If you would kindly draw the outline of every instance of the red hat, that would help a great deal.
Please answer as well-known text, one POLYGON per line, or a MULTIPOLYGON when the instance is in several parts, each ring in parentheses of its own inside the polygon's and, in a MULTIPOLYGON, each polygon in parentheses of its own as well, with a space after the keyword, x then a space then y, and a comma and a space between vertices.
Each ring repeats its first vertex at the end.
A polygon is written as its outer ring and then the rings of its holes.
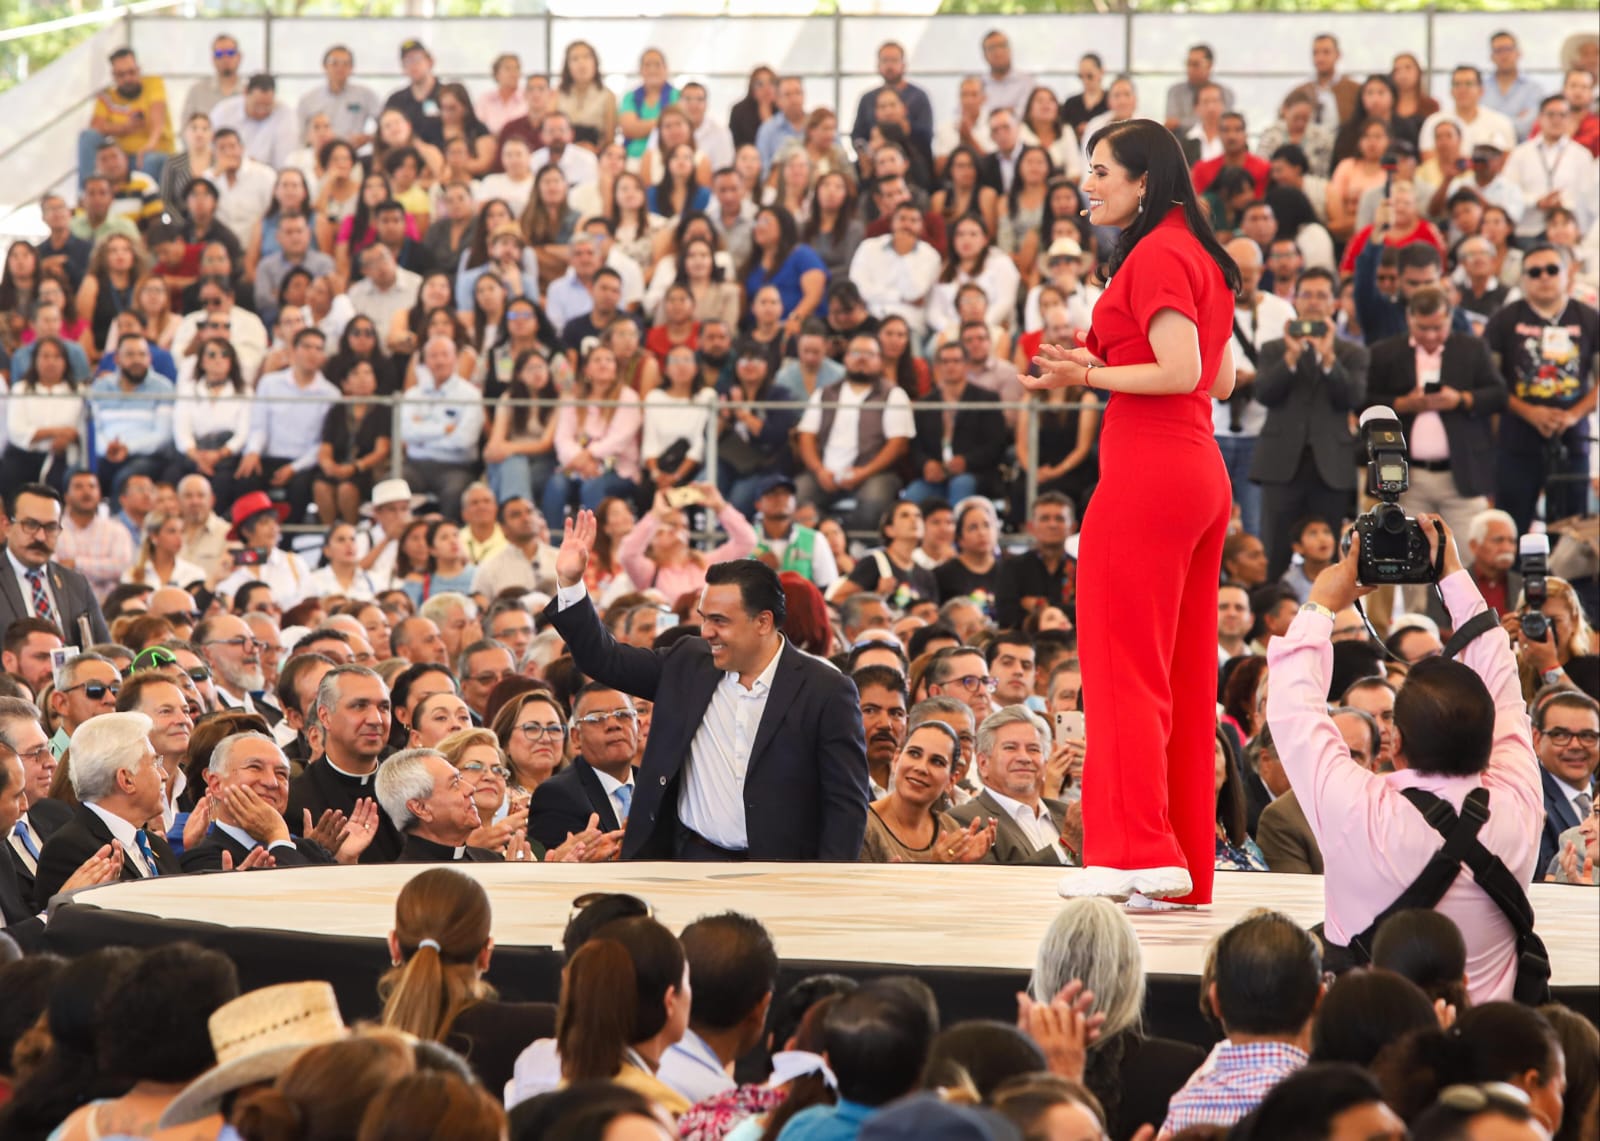
POLYGON ((276 512, 280 524, 287 520, 290 510, 288 503, 274 503, 265 491, 255 491, 242 496, 233 503, 231 510, 231 518, 233 525, 226 538, 237 541, 240 537, 240 530, 243 525, 257 515, 268 512, 276 512))

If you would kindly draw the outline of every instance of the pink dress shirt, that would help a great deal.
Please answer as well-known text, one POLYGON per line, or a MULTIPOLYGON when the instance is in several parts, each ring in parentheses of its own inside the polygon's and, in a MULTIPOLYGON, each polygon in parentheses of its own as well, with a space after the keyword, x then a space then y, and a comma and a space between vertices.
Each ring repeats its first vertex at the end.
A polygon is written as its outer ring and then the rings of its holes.
MULTIPOLYGON (((1412 458, 1430 461, 1448 460, 1450 456, 1448 440, 1440 413, 1431 411, 1417 413, 1413 420, 1409 445, 1412 458)), ((1415 394, 1424 395, 1424 381, 1429 376, 1439 377, 1441 373, 1443 349, 1430 354, 1412 341, 1417 376, 1415 394)))
MULTIPOLYGON (((1487 769, 1467 778, 1404 770, 1376 775, 1355 764, 1327 710, 1327 688, 1333 657, 1330 620, 1314 611, 1301 611, 1285 636, 1273 639, 1268 648, 1270 682, 1266 713, 1285 769, 1325 858, 1326 932, 1332 942, 1342 945, 1361 932, 1411 884, 1442 844, 1442 838, 1398 790, 1421 788, 1449 802, 1458 812, 1469 791, 1480 786, 1490 791, 1490 818, 1478 836, 1524 885, 1532 882, 1544 813, 1539 773, 1515 662, 1506 633, 1493 629, 1473 641, 1459 658, 1483 679, 1495 704, 1494 736, 1487 769)), ((1510 924, 1464 868, 1436 908, 1457 923, 1466 942, 1468 990, 1474 1003, 1511 999, 1516 976, 1515 936, 1510 924)), ((1467 571, 1458 571, 1440 584, 1455 628, 1486 608, 1467 571)))
POLYGON ((730 505, 723 508, 717 518, 730 537, 728 541, 704 555, 704 564, 692 560, 681 566, 660 568, 645 555, 650 543, 661 525, 653 512, 646 513, 617 547, 618 561, 639 590, 656 589, 669 600, 676 600, 684 594, 699 591, 705 586, 705 565, 747 557, 756 549, 757 537, 750 524, 741 513, 730 505))

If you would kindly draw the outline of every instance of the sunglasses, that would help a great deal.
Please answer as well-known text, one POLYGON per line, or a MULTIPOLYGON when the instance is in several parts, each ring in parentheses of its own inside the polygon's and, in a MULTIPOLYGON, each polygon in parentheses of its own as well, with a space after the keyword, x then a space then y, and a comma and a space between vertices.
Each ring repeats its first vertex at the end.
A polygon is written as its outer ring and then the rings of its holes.
POLYGON ((238 49, 225 49, 215 49, 213 53, 214 58, 222 59, 236 58, 239 54, 238 49))
POLYGON ((1536 279, 1546 276, 1553 278, 1559 276, 1562 267, 1558 265, 1539 266, 1525 267, 1524 272, 1531 279, 1536 279))
POLYGON ((66 693, 81 689, 91 701, 102 701, 108 693, 115 699, 119 694, 121 687, 118 683, 85 682, 77 685, 66 687, 58 692, 66 693))

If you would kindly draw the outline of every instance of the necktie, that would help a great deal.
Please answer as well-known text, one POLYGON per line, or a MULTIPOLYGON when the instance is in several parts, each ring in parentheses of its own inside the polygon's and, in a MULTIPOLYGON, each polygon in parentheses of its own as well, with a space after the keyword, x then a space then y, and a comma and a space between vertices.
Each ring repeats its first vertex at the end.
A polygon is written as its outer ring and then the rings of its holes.
POLYGON ((40 854, 39 849, 33 841, 26 822, 19 819, 15 825, 13 831, 34 861, 38 859, 40 854))
POLYGON ((59 625, 50 603, 49 596, 45 589, 43 568, 34 568, 27 571, 26 575, 31 587, 32 603, 36 617, 59 625))
POLYGON ((620 823, 625 822, 631 809, 631 801, 634 789, 629 785, 621 785, 614 793, 616 800, 620 803, 622 810, 620 823))
POLYGON ((1593 796, 1587 792, 1579 792, 1575 798, 1574 805, 1580 822, 1590 814, 1593 806, 1593 796))
POLYGON ((146 865, 150 879, 161 875, 155 854, 145 831, 141 829, 136 832, 135 837, 136 844, 146 865))

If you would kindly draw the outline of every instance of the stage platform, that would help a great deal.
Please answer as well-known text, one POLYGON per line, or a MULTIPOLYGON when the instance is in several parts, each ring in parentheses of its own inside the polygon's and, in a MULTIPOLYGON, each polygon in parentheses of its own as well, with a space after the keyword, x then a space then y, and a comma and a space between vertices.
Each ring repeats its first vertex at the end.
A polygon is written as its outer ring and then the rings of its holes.
MULTIPOLYGON (((632 892, 649 902, 662 922, 676 930, 702 915, 733 909, 759 917, 773 936, 788 980, 822 969, 862 976, 909 969, 934 985, 947 1019, 1014 1016, 1013 993, 1026 984, 1038 941, 1062 902, 1055 891, 1059 870, 1027 867, 901 865, 616 863, 600 865, 456 864, 485 885, 493 904, 496 956, 489 977, 507 998, 553 1000, 559 981, 561 935, 578 894, 600 890, 632 892)), ((48 946, 70 954, 112 942, 147 943, 189 937, 234 955, 247 986, 321 976, 334 980, 349 1018, 377 1009, 371 985, 388 963, 382 940, 392 927, 394 897, 420 864, 221 873, 118 884, 84 891, 52 915, 48 946)), ((1196 985, 1207 943, 1253 907, 1271 906, 1310 926, 1323 919, 1322 881, 1319 877, 1221 872, 1212 907, 1171 913, 1129 913, 1142 944, 1152 992, 1148 1018, 1156 1031, 1202 1041, 1210 1035, 1196 1009, 1196 985)), ((1600 1020, 1600 890, 1536 884, 1532 894, 1539 930, 1550 949, 1558 998, 1600 1020)))

